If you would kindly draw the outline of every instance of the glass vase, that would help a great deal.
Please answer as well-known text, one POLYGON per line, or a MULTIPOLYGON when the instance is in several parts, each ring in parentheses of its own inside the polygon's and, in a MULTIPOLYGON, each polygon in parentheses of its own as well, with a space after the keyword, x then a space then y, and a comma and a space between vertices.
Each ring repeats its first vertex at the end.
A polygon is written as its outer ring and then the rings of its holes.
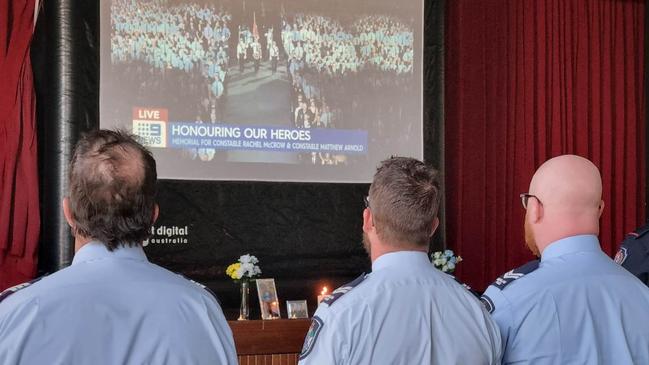
POLYGON ((238 320, 248 320, 250 311, 249 304, 249 298, 250 282, 246 280, 242 280, 240 283, 241 302, 240 303, 240 315, 238 320))

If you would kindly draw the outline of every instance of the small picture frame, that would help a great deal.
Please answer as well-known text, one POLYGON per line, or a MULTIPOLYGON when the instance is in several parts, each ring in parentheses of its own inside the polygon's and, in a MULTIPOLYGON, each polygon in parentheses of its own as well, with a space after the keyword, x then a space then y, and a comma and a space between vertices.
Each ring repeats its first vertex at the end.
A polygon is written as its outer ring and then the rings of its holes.
POLYGON ((308 312, 307 301, 305 300, 296 300, 292 301, 286 301, 288 318, 291 319, 305 318, 309 318, 308 312))
POLYGON ((256 279, 257 290, 259 299, 261 315, 262 319, 265 320, 280 319, 280 314, 279 301, 277 295, 274 279, 256 279))

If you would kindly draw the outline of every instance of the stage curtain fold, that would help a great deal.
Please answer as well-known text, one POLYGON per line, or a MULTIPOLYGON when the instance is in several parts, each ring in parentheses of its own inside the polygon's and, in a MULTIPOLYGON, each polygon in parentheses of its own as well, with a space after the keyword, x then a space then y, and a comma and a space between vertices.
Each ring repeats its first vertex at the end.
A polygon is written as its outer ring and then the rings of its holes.
POLYGON ((35 114, 35 99, 30 54, 30 46, 34 28, 35 0, 2 0, 0 4, 0 172, 0 290, 33 278, 36 272, 38 239, 40 226, 38 184, 36 123, 35 114))
POLYGON ((518 195, 528 190, 530 180, 536 168, 548 158, 567 153, 576 154, 589 158, 599 167, 603 178, 603 196, 606 206, 601 222, 600 238, 604 252, 613 256, 625 234, 645 221, 646 171, 644 69, 645 1, 571 0, 479 1, 460 0, 447 2, 445 73, 445 159, 447 210, 447 245, 457 251, 466 261, 458 266, 458 277, 481 291, 498 276, 534 258, 525 247, 523 229, 524 212, 518 195))

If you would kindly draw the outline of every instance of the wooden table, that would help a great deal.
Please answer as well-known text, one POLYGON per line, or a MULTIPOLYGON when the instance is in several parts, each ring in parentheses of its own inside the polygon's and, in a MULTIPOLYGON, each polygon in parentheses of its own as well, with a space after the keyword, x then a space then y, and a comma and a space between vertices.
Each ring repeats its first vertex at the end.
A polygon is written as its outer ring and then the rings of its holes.
POLYGON ((303 345, 305 336, 312 322, 308 319, 278 319, 271 320, 228 321, 233 333, 239 364, 244 365, 296 365, 303 345))

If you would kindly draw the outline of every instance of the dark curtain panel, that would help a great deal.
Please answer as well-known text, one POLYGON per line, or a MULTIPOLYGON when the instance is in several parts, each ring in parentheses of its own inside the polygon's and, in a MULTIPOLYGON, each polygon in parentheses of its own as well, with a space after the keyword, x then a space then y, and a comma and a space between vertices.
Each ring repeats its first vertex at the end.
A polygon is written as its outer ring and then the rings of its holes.
POLYGON ((37 245, 40 225, 37 170, 37 150, 35 120, 35 102, 30 55, 30 45, 33 32, 35 0, 2 0, 0 4, 0 291, 5 288, 31 279, 35 274, 37 245))
POLYGON ((44 218, 42 223, 39 252, 39 275, 47 275, 71 264, 74 244, 70 229, 63 214, 62 201, 67 194, 69 165, 74 146, 82 134, 99 126, 98 113, 99 93, 98 89, 99 71, 98 23, 100 1, 76 0, 45 0, 36 26, 32 47, 32 57, 36 95, 38 101, 37 112, 41 214, 44 218))
POLYGON ((533 258, 524 245, 523 226, 524 213, 518 195, 528 190, 530 180, 536 168, 548 158, 567 153, 582 155, 592 160, 601 169, 606 207, 602 219, 600 239, 605 252, 613 254, 625 234, 645 220, 646 176, 644 88, 644 1, 581 0, 465 1, 447 3, 445 125, 447 243, 467 260, 459 266, 458 277, 481 290, 497 276, 533 258))

